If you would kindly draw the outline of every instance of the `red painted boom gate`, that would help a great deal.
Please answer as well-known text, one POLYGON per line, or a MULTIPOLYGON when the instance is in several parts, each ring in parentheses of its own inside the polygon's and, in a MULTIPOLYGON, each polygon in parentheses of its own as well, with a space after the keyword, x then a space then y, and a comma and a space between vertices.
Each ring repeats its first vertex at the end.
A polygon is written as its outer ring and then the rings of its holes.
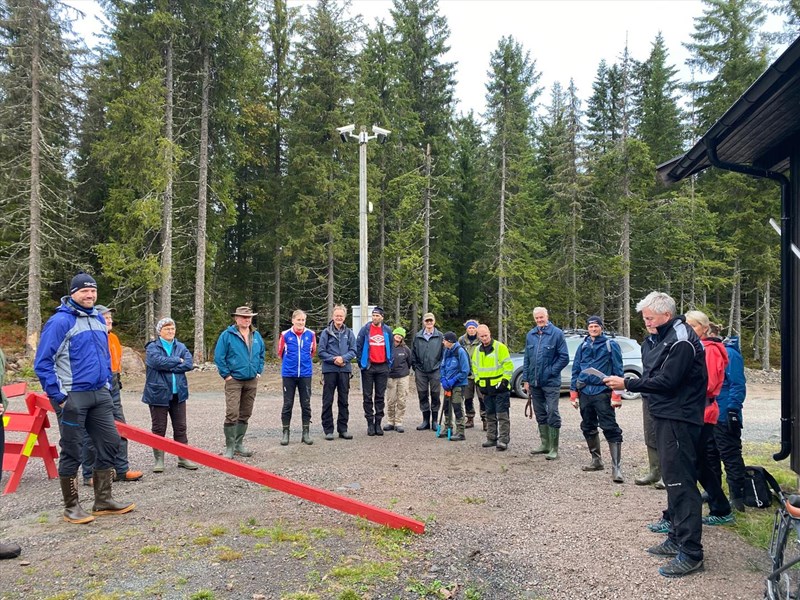
POLYGON ((416 533, 424 533, 425 525, 421 522, 402 515, 321 489, 315 488, 209 452, 162 437, 125 423, 115 422, 119 433, 127 439, 194 461, 209 467, 301 498, 393 528, 407 528, 416 533))

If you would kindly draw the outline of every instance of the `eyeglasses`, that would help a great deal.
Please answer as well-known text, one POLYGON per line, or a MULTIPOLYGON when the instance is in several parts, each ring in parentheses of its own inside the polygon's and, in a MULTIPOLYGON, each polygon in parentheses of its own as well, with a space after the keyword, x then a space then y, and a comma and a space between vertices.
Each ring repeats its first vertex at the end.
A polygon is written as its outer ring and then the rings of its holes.
POLYGON ((431 319, 426 319, 423 321, 428 322, 432 322, 435 320, 431 319))

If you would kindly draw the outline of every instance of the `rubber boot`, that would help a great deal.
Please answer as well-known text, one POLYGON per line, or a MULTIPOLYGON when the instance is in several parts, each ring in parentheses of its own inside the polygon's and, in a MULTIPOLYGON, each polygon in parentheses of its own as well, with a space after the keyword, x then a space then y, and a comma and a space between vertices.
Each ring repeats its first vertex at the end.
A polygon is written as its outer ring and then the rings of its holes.
POLYGON ((595 433, 594 435, 586 438, 587 445, 589 449, 591 457, 591 463, 582 467, 582 471, 599 471, 604 469, 604 467, 601 456, 601 450, 599 434, 595 433))
POLYGON ((374 418, 370 417, 366 418, 367 424, 367 435, 370 436, 375 436, 376 433, 375 428, 374 422, 374 418))
POLYGON ((152 471, 155 473, 160 473, 164 472, 164 451, 155 449, 153 449, 153 453, 155 461, 152 471))
POLYGON ((375 435, 378 436, 382 436, 384 435, 384 431, 382 427, 381 426, 381 420, 383 419, 375 417, 374 424, 375 435))
POLYGON ((77 477, 65 477, 60 477, 61 489, 65 507, 64 514, 64 520, 70 523, 79 524, 84 524, 94 521, 95 517, 83 510, 79 502, 77 481, 77 477))
POLYGON ((243 445, 243 440, 248 428, 248 423, 238 422, 236 425, 235 436, 234 454, 245 457, 253 457, 253 452, 246 449, 243 445))
POLYGON ((608 442, 612 463, 612 481, 616 483, 624 483, 624 478, 621 469, 621 442, 608 442))
POLYGON ((178 467, 183 468, 189 470, 197 470, 199 465, 187 459, 182 457, 178 457, 178 467))
POLYGON ((482 443, 482 447, 496 447, 498 434, 497 433, 497 414, 486 414, 487 434, 487 440, 482 443))
POLYGON ((129 512, 135 508, 135 503, 120 503, 115 501, 112 496, 112 489, 113 469, 107 469, 99 470, 95 469, 93 473, 95 499, 92 514, 96 515, 123 514, 129 512))
POLYGON ((732 483, 729 480, 728 484, 729 492, 729 500, 732 507, 736 512, 745 512, 745 505, 743 500, 744 492, 743 487, 732 483))
POLYGON ((507 449, 510 442, 510 427, 511 429, 509 413, 506 412, 497 414, 498 428, 498 432, 497 451, 504 451, 507 449))
POLYGON ((657 450, 649 447, 647 447, 649 470, 648 474, 640 478, 636 478, 634 481, 635 485, 650 485, 655 484, 661 480, 659 461, 657 450))
POLYGON ((313 441, 310 436, 310 424, 307 423, 302 425, 302 443, 308 445, 313 445, 313 441))
POLYGON ((287 446, 289 443, 290 434, 289 431, 289 426, 283 426, 282 431, 282 436, 280 444, 283 446, 287 446))
POLYGON ((547 454, 550 450, 550 427, 546 424, 539 424, 538 427, 541 439, 541 443, 539 447, 534 449, 529 453, 532 455, 543 454, 547 454))
POLYGON ((229 459, 233 459, 235 454, 236 425, 237 424, 224 424, 224 432, 226 447, 223 456, 229 459))
POLYGON ((427 430, 431 428, 430 421, 430 417, 431 415, 430 411, 423 411, 423 422, 415 428, 418 430, 427 430))
POLYGON ((659 478, 659 480, 654 483, 653 487, 658 490, 665 490, 666 486, 663 480, 663 478, 659 478))
POLYGON ((559 438, 560 434, 560 428, 556 428, 550 427, 550 451, 545 455, 546 460, 554 460, 558 459, 559 438))

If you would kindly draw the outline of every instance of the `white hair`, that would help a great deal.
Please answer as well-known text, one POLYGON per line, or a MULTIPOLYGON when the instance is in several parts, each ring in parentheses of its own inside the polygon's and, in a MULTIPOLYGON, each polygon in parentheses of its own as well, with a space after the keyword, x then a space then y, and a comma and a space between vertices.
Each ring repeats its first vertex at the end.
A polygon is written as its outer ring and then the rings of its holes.
POLYGON ((636 308, 636 312, 642 312, 643 309, 650 309, 653 313, 661 315, 665 314, 676 315, 677 310, 675 300, 667 294, 662 292, 653 291, 637 303, 636 308))

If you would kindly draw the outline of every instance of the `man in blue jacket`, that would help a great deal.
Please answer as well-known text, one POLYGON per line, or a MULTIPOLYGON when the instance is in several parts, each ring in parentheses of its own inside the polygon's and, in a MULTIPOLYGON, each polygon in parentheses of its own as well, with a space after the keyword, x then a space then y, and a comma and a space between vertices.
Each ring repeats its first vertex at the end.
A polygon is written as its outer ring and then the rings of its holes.
POLYGON ((331 321, 319 336, 318 355, 322 363, 323 384, 322 401, 322 425, 326 440, 330 441, 334 440, 333 403, 334 392, 337 392, 338 408, 337 427, 339 438, 350 440, 353 436, 348 431, 349 409, 348 401, 352 368, 351 361, 356 355, 356 341, 354 333, 344 324, 347 312, 345 305, 338 304, 334 307, 331 321))
POLYGON ((383 323, 384 311, 382 307, 374 306, 372 313, 372 320, 361 328, 357 337, 357 354, 361 371, 361 382, 363 397, 363 404, 368 436, 383 436, 384 432, 381 426, 381 421, 384 415, 385 401, 385 394, 388 382, 388 375, 392 365, 393 356, 392 351, 393 335, 388 326, 383 323))
POLYGON ((561 421, 558 405, 561 385, 561 371, 569 362, 568 350, 563 332, 549 321, 548 310, 543 307, 537 307, 532 311, 536 326, 529 331, 526 337, 522 376, 525 392, 530 395, 541 438, 541 446, 530 454, 546 454, 546 460, 558 459, 558 452, 561 421))
POLYGON ((61 453, 58 468, 65 507, 64 519, 71 523, 87 523, 95 520, 93 515, 120 514, 135 509, 134 503, 118 503, 112 497, 111 490, 114 473, 113 465, 120 440, 114 421, 112 396, 112 372, 105 320, 94 307, 97 299, 97 282, 89 275, 80 271, 71 281, 69 296, 63 297, 60 305, 44 326, 34 363, 35 372, 57 415, 59 425, 61 453), (86 513, 78 501, 77 473, 81 463, 83 429, 89 434, 96 450, 93 479, 95 498, 92 514, 86 513))
POLYGON ((714 437, 720 457, 725 467, 730 494, 730 502, 734 509, 740 512, 744 511, 745 466, 742 455, 741 432, 743 423, 742 410, 746 394, 746 380, 743 359, 740 349, 738 336, 725 339, 724 344, 728 354, 729 362, 725 370, 724 382, 717 400, 720 412, 718 421, 714 431, 714 437))
POLYGON ((231 459, 236 455, 248 457, 254 453, 243 446, 243 441, 253 409, 257 391, 258 381, 264 368, 265 345, 259 333, 252 325, 252 320, 257 314, 249 306, 240 306, 232 313, 235 323, 223 331, 218 340, 215 348, 214 359, 219 375, 224 379, 226 409, 223 429, 226 443, 224 457, 231 459))
POLYGON ((577 349, 574 357, 570 390, 570 397, 573 407, 580 410, 581 418, 581 428, 591 454, 591 463, 583 467, 582 471, 598 471, 604 468, 602 461, 598 427, 601 428, 608 444, 612 462, 612 480, 617 483, 625 482, 620 467, 621 456, 622 431, 616 421, 615 410, 621 406, 622 401, 618 392, 610 390, 603 382, 603 376, 613 375, 623 377, 623 368, 621 350, 617 342, 604 335, 602 319, 598 316, 590 316, 587 321, 588 335, 577 349), (599 373, 587 373, 586 369, 593 369, 599 373))

